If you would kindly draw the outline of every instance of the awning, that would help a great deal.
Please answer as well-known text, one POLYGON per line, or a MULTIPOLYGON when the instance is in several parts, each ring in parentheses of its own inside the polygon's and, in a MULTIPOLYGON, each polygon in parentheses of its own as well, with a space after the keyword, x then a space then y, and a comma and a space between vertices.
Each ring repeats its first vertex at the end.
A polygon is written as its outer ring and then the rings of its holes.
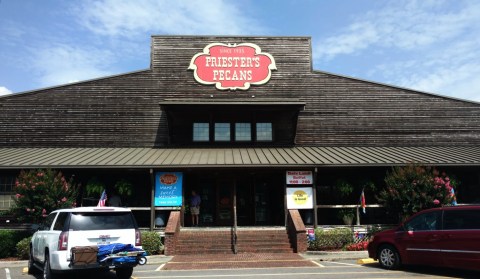
POLYGON ((112 148, 0 148, 0 169, 55 168, 188 168, 204 167, 215 168, 253 167, 257 168, 304 167, 323 167, 384 166, 404 165, 413 162, 426 165, 447 166, 480 166, 480 147, 301 147, 279 148, 274 148, 112 148))

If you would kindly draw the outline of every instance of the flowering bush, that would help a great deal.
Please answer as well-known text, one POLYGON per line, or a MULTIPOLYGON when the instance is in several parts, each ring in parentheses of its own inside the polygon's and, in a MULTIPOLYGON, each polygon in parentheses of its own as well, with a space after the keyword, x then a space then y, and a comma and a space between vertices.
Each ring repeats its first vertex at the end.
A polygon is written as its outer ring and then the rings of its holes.
POLYGON ((18 219, 21 221, 32 223, 39 223, 52 211, 61 208, 70 208, 76 206, 77 188, 73 183, 73 177, 67 181, 61 172, 49 169, 43 170, 37 170, 21 171, 16 181, 14 189, 15 195, 15 204, 12 210, 18 219))
POLYGON ((403 167, 394 167, 391 172, 387 173, 385 180, 386 185, 386 189, 382 190, 377 197, 380 203, 385 207, 387 211, 393 214, 398 214, 401 221, 415 213, 424 209, 443 206, 452 204, 453 199, 452 188, 456 188, 457 182, 449 177, 445 172, 441 173, 433 167, 426 167, 415 165, 410 165, 403 167))
POLYGON ((360 251, 367 250, 368 246, 368 241, 361 241, 361 242, 348 245, 344 248, 348 251, 360 251))

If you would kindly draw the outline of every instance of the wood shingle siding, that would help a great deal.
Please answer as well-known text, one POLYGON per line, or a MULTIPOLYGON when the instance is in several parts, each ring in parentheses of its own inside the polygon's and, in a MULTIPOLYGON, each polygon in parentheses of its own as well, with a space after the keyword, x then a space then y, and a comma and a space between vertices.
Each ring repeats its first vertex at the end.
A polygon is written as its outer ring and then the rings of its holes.
MULTIPOLYGON (((0 97, 0 147, 135 147, 139 148, 164 147, 168 145, 167 119, 159 104, 162 99, 193 99, 226 98, 230 99, 259 98, 294 98, 306 103, 305 110, 300 112, 297 127, 296 144, 300 146, 474 146, 480 145, 480 104, 448 98, 312 70, 310 38, 302 37, 173 37, 153 36, 152 41, 151 69, 126 74, 0 97), (266 85, 252 86, 248 91, 219 91, 213 86, 201 85, 194 80, 192 71, 187 70, 192 57, 207 45, 214 42, 229 43, 247 42, 256 44, 274 57, 278 70, 272 72, 271 80, 266 85)), ((259 160, 282 160, 277 153, 262 154, 259 160)), ((198 158, 193 154, 192 160, 204 160, 208 162, 209 158, 198 158)), ((249 153, 241 153, 242 158, 249 153)))

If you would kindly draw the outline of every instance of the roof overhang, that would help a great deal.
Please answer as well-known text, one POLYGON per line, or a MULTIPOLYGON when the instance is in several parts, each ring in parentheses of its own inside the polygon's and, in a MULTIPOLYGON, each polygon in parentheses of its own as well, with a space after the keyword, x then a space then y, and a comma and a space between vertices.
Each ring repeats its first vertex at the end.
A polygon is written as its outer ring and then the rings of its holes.
POLYGON ((425 165, 446 166, 480 166, 480 147, 306 147, 274 148, 269 148, 0 148, 0 169, 64 168, 229 168, 287 168, 328 167, 384 167, 416 163, 425 165))

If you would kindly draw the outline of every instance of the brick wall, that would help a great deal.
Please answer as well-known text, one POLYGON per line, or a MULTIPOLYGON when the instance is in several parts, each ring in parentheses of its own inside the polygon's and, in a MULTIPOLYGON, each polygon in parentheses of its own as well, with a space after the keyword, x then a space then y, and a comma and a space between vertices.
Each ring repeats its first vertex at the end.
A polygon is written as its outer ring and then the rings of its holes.
POLYGON ((176 252, 176 246, 179 233, 180 229, 180 222, 181 212, 179 211, 172 211, 168 220, 167 225, 165 229, 165 241, 164 245, 165 249, 164 251, 165 255, 174 255, 176 252))
POLYGON ((307 245, 306 229, 300 214, 298 210, 289 210, 287 228, 289 236, 294 252, 298 253, 302 253, 307 251, 307 245))

